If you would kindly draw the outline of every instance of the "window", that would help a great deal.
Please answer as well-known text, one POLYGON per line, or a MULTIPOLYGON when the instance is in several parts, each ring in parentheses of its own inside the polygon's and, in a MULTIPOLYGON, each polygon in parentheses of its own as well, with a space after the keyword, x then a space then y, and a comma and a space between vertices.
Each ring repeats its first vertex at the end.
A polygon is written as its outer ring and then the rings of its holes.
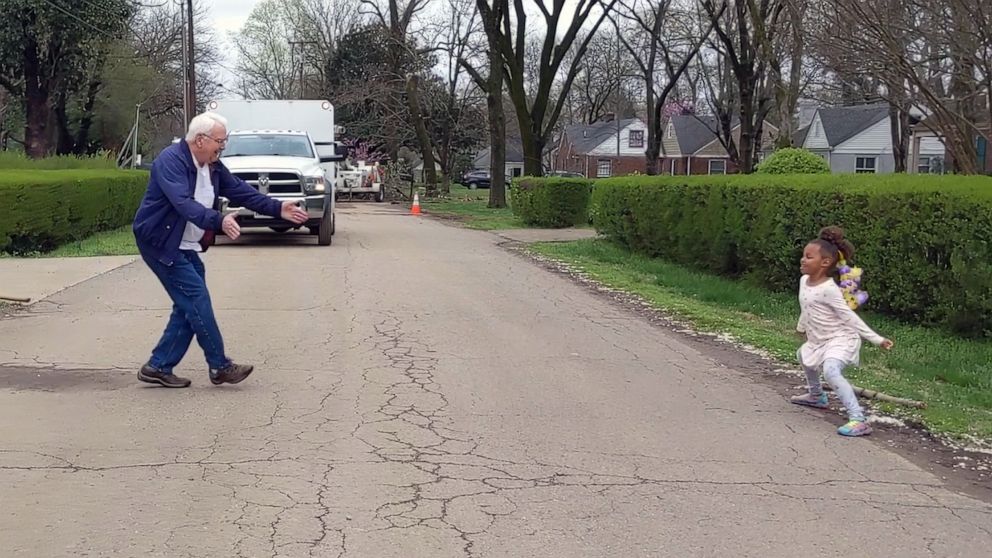
POLYGON ((709 174, 726 174, 726 160, 720 159, 713 159, 708 162, 709 168, 709 174))
POLYGON ((644 130, 631 130, 629 133, 628 143, 630 148, 644 148, 644 130))
POLYGON ((857 157, 856 160, 855 173, 876 173, 876 163, 877 159, 874 157, 857 157))
POLYGON ((601 178, 606 177, 612 176, 612 161, 608 159, 602 159, 598 161, 597 170, 597 177, 601 178))
POLYGON ((672 139, 674 135, 674 126, 670 123, 667 128, 666 134, 668 139, 672 139))
POLYGON ((927 174, 931 173, 931 157, 920 157, 918 163, 917 169, 917 173, 922 174, 927 174))
POLYGON ((512 177, 520 177, 522 174, 522 168, 518 167, 513 167, 512 170, 512 177))

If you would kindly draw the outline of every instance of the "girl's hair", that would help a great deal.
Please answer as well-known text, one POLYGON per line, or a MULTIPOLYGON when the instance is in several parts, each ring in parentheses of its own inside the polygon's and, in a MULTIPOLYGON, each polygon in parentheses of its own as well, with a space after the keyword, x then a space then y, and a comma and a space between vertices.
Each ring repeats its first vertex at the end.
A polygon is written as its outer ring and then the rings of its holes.
POLYGON ((819 237, 811 242, 820 248, 822 254, 828 257, 833 261, 834 269, 837 267, 841 254, 848 264, 854 259, 854 246, 845 238, 843 229, 835 226, 824 227, 820 232, 819 237))

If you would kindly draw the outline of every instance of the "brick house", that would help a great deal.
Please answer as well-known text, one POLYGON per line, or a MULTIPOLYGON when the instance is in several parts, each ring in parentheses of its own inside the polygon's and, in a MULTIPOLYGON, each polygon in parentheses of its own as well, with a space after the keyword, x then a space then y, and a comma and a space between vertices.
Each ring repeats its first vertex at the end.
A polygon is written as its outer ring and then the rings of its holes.
MULTIPOLYGON (((659 172, 674 175, 724 174, 737 173, 736 165, 730 159, 716 132, 719 124, 714 116, 688 115, 675 115, 665 124, 662 140, 662 160, 659 172)), ((763 125, 763 141, 757 156, 759 161, 766 155, 774 151, 774 138, 779 129, 766 120, 763 125)), ((730 132, 739 145, 740 127, 738 122, 730 132)))
POLYGON ((609 116, 605 120, 589 125, 582 124, 567 126, 552 154, 552 171, 563 171, 579 173, 588 178, 601 178, 631 174, 637 172, 644 174, 646 170, 645 154, 647 135, 647 127, 643 120, 635 118, 617 120, 609 116))

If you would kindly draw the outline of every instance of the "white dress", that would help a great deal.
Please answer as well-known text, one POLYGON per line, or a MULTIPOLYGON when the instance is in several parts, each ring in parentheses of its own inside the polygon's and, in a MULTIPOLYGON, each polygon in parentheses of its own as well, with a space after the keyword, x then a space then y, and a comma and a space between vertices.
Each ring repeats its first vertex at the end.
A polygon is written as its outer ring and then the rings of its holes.
POLYGON ((826 359, 837 359, 849 366, 859 366, 860 360, 861 338, 879 346, 885 339, 871 329, 847 304, 839 287, 832 279, 815 286, 808 285, 808 276, 804 275, 800 281, 799 299, 801 308, 801 313, 797 327, 798 332, 806 334, 807 340, 797 352, 802 365, 812 368, 819 368, 826 359))

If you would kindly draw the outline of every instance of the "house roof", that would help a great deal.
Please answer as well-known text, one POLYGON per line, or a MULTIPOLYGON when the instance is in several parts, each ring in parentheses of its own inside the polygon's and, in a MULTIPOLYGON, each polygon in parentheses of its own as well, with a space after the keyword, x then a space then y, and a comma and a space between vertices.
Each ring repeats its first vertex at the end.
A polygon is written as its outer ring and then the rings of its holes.
MULTIPOLYGON (((689 155, 695 153, 718 138, 716 131, 720 123, 715 116, 705 115, 674 115, 671 120, 679 146, 680 153, 689 155)), ((739 119, 735 116, 732 121, 732 129, 738 125, 739 119)))
POLYGON ((889 104, 872 104, 849 106, 820 108, 817 112, 820 118, 824 132, 830 146, 836 146, 841 144, 889 116, 889 104))
MULTIPOLYGON (((505 163, 516 163, 523 164, 524 160, 521 140, 513 138, 508 138, 505 144, 505 163)), ((490 166, 490 147, 487 147, 478 152, 473 162, 475 168, 486 168, 490 166)))
POLYGON ((584 154, 588 153, 615 135, 618 126, 623 129, 640 120, 636 118, 629 118, 616 121, 601 121, 590 125, 582 124, 568 126, 565 130, 565 135, 574 147, 574 152, 578 154, 584 154))
POLYGON ((810 124, 801 128, 794 133, 792 137, 792 145, 794 146, 801 147, 805 142, 806 137, 812 124, 810 124))

